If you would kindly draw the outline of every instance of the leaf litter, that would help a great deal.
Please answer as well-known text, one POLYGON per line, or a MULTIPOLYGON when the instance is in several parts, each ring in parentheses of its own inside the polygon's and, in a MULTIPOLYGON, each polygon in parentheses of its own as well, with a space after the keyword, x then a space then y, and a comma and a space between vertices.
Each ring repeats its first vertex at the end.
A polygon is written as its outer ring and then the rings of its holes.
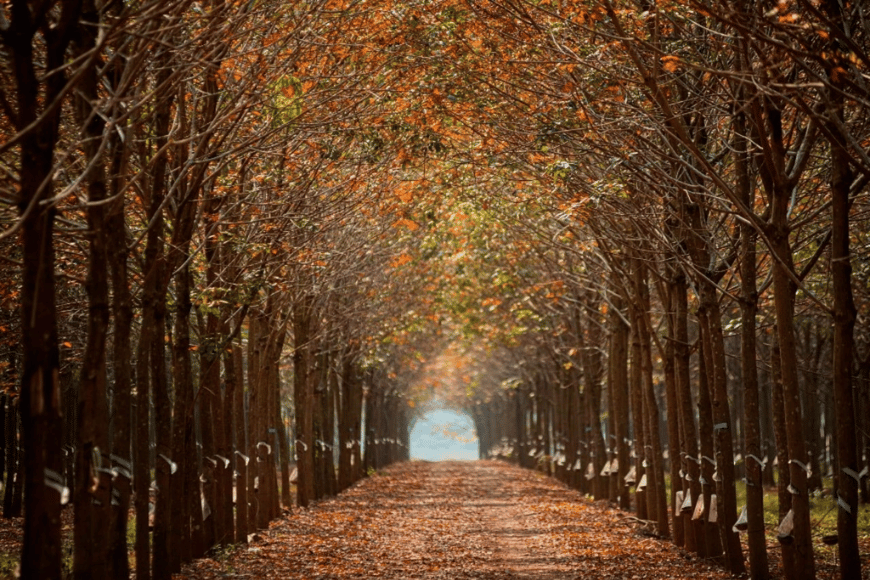
POLYGON ((338 496, 292 512, 258 533, 253 542, 189 564, 176 579, 261 578, 332 580, 375 578, 394 580, 417 578, 434 579, 552 580, 566 578, 630 580, 729 579, 727 571, 696 558, 669 542, 645 536, 627 514, 590 499, 543 474, 495 461, 411 462, 396 464, 360 482, 338 496))

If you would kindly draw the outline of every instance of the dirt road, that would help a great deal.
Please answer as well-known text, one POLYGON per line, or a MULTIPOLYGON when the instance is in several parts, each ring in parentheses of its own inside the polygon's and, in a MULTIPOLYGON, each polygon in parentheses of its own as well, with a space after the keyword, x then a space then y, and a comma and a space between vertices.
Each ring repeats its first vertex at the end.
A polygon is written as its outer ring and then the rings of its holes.
POLYGON ((728 579, 726 572, 690 558, 667 542, 640 535, 624 513, 591 502, 551 478, 499 462, 414 462, 397 465, 360 483, 337 497, 296 512, 276 522, 252 544, 198 562, 184 572, 185 578, 270 578, 335 580, 373 578, 402 580, 415 578, 436 579, 552 580, 566 578, 601 579, 728 579))

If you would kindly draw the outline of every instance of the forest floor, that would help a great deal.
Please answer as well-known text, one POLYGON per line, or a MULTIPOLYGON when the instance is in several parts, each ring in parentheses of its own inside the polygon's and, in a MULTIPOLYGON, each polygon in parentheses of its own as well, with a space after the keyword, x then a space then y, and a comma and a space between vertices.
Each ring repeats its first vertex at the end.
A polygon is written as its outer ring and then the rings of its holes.
MULTIPOLYGON (((608 579, 621 580, 710 579, 725 580, 731 576, 717 565, 691 555, 668 541, 652 537, 651 530, 626 512, 611 508, 606 501, 595 502, 544 474, 493 461, 431 463, 415 461, 394 465, 365 479, 336 497, 317 502, 307 509, 295 509, 255 535, 249 545, 233 545, 187 565, 175 580, 266 579, 343 580, 377 578, 389 580, 430 579, 554 580, 559 579, 608 579)), ((13 579, 21 544, 22 519, 0 519, 0 580, 13 579)), ((816 554, 818 579, 837 579, 836 548, 819 543, 816 554)), ((870 580, 870 535, 866 529, 859 534, 864 580, 870 580)), ((778 546, 771 529, 768 548, 773 580, 782 578, 778 546)), ((72 509, 64 510, 64 537, 71 542, 72 509)))
POLYGON ((650 537, 629 514, 592 501, 543 474, 494 461, 432 463, 419 461, 395 465, 372 476, 336 497, 278 519, 252 543, 191 564, 178 578, 270 578, 335 580, 377 578, 400 580, 415 578, 460 580, 469 579, 515 580, 594 579, 729 579, 725 570, 687 554, 669 542, 650 537))

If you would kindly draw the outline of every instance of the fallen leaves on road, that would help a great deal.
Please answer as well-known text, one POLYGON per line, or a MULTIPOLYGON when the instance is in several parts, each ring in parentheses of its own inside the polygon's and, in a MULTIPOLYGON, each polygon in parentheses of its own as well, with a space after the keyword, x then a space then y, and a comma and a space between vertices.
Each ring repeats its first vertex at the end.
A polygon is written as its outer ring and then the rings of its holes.
POLYGON ((297 510, 258 534, 259 540, 209 559, 195 561, 178 578, 269 578, 338 580, 367 578, 402 579, 416 578, 447 579, 522 579, 601 578, 630 580, 653 579, 727 579, 727 572, 690 557, 670 543, 643 536, 623 513, 594 503, 552 479, 499 462, 405 462, 367 479, 338 496, 307 509, 297 510))

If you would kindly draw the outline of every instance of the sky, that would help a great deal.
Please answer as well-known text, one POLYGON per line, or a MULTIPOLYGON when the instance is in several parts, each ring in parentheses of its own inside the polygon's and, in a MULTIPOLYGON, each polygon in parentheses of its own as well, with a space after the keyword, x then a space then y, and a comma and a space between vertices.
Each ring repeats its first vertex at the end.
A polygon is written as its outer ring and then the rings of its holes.
POLYGON ((478 443, 472 420, 466 415, 445 409, 435 409, 427 413, 417 421, 410 435, 411 459, 434 461, 447 460, 478 460, 478 443))

